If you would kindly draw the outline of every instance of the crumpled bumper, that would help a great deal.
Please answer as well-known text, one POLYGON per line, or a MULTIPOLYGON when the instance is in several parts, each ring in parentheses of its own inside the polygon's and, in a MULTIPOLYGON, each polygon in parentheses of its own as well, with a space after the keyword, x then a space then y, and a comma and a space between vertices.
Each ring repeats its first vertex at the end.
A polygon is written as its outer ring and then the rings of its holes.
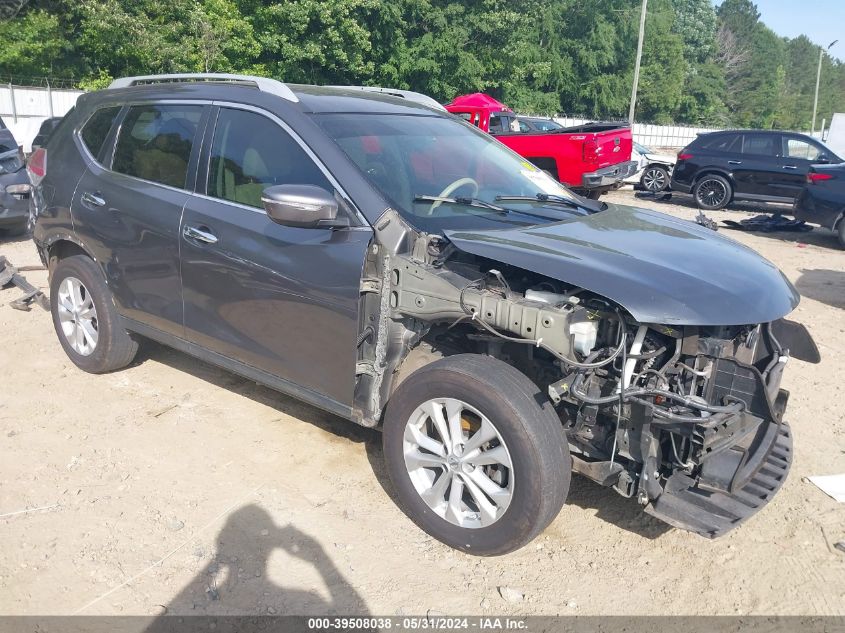
POLYGON ((636 173, 639 167, 637 161, 627 161, 602 168, 594 172, 586 173, 582 175, 582 187, 586 189, 611 188, 619 185, 627 178, 636 173))

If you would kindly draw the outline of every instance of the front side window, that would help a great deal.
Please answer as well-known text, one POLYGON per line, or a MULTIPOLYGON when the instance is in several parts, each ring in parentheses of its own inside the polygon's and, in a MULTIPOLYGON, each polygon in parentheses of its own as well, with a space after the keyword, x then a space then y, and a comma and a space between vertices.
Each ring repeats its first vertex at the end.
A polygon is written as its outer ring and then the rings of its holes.
POLYGON ((795 138, 784 138, 783 145, 783 157, 807 160, 816 160, 821 152, 815 145, 801 139, 795 138))
MULTIPOLYGON (((120 105, 98 109, 88 120, 83 127, 80 134, 82 141, 93 157, 99 156, 102 147, 114 121, 121 109, 120 105)), ((44 132, 49 131, 48 127, 44 132)))
POLYGON ((262 208, 261 197, 264 188, 275 185, 290 184, 319 186, 331 192, 335 190, 323 173, 300 145, 277 124, 265 116, 252 112, 234 109, 222 108, 218 116, 210 155, 207 195, 214 197, 258 208, 262 208))
POLYGON ((199 105, 138 105, 130 108, 122 124, 114 155, 113 170, 128 175, 179 188, 185 188, 188 165, 203 107, 199 105))

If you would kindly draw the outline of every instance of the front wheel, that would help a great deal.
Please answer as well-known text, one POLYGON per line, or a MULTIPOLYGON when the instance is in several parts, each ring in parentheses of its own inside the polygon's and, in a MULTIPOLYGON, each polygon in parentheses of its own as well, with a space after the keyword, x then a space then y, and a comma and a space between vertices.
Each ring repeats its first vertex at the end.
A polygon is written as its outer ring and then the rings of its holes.
POLYGON ((389 401, 385 414, 383 441, 387 470, 403 510, 424 531, 453 548, 477 555, 501 555, 519 548, 535 538, 557 515, 568 493, 571 473, 569 450, 561 423, 550 402, 524 374, 503 362, 486 356, 467 354, 448 357, 425 366, 404 380, 389 401))
POLYGON ((644 190, 654 193, 658 193, 667 189, 669 185, 669 176, 668 171, 664 167, 657 165, 649 165, 644 171, 641 177, 641 185, 644 190))
POLYGON ((721 176, 714 174, 710 174, 702 177, 696 184, 693 193, 696 202, 699 208, 710 210, 717 210, 723 208, 729 203, 732 196, 732 188, 728 180, 721 176))

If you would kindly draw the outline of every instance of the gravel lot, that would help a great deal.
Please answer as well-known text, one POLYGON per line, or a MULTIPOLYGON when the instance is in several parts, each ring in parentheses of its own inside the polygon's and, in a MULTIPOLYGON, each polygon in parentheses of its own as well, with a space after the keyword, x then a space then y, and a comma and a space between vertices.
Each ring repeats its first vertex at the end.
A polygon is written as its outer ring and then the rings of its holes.
MULTIPOLYGON (((49 315, 39 308, 24 314, 7 306, 19 290, 0 290, 2 388, 0 404, 0 614, 321 613, 440 614, 845 614, 845 554, 832 546, 845 538, 845 509, 803 479, 809 475, 845 473, 845 416, 841 407, 845 369, 845 257, 831 232, 752 234, 721 230, 777 263, 804 296, 793 317, 811 329, 824 357, 820 366, 791 361, 783 383, 792 394, 787 414, 795 434, 795 459, 790 478, 774 502, 740 528, 715 542, 670 528, 641 512, 636 504, 576 476, 563 512, 538 540, 514 554, 490 560, 465 556, 431 540, 403 516, 389 497, 378 435, 154 343, 147 343, 130 369, 96 377, 76 369, 58 346, 49 315)), ((629 190, 606 198, 692 218, 696 211, 678 196, 671 203, 636 199, 629 190)), ((31 241, 0 242, 0 252, 20 267, 39 263, 31 241)), ((741 211, 710 213, 713 219, 740 218, 761 208, 750 204, 741 211)), ((46 272, 25 273, 32 283, 46 287, 46 272)))

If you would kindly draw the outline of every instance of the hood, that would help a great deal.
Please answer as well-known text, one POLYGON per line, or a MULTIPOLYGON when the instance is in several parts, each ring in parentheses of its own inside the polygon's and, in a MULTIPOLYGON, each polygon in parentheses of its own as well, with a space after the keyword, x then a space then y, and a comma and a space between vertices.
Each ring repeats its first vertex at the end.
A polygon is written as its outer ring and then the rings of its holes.
POLYGON ((640 323, 686 325, 738 325, 771 322, 791 312, 799 303, 799 295, 780 270, 753 250, 690 221, 678 219, 653 211, 610 204, 604 211, 564 222, 507 230, 445 231, 447 237, 459 250, 531 271, 592 291, 620 304, 640 323))
POLYGON ((676 163, 677 157, 672 155, 667 155, 652 153, 647 153, 642 155, 650 162, 653 163, 661 163, 670 165, 674 165, 676 163))

